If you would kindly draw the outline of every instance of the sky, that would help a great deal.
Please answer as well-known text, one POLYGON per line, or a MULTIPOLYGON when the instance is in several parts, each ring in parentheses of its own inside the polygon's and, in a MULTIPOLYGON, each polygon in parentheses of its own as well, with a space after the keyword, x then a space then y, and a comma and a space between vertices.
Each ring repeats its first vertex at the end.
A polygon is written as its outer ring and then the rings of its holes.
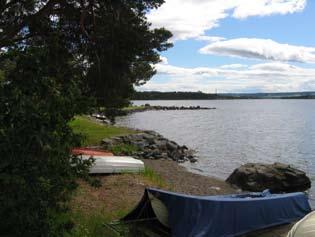
POLYGON ((148 13, 147 18, 152 24, 152 28, 165 27, 173 33, 172 40, 174 47, 161 54, 161 62, 155 66, 157 73, 150 81, 136 89, 142 91, 201 91, 213 94, 216 90, 221 93, 293 92, 300 91, 315 91, 315 0, 165 0, 164 4, 159 8, 148 13))

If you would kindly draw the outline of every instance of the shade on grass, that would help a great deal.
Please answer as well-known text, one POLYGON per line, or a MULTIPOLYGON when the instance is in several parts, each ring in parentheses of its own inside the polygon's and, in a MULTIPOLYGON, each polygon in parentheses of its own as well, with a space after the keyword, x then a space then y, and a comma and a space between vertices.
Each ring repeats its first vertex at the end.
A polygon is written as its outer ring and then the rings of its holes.
POLYGON ((77 116, 70 124, 70 125, 74 131, 75 132, 81 134, 85 137, 84 143, 83 145, 99 145, 102 139, 111 137, 115 136, 126 135, 134 133, 136 133, 136 131, 131 129, 120 127, 113 126, 109 125, 104 125, 91 120, 89 118, 82 116, 77 116))

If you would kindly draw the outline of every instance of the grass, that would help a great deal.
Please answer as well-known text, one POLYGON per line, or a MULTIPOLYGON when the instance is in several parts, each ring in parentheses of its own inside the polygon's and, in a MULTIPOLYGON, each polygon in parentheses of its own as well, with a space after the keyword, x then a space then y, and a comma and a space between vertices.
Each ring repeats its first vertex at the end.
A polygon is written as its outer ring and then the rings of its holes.
POLYGON ((73 219, 75 226, 70 233, 65 236, 66 237, 99 237, 103 236, 110 237, 121 237, 117 232, 110 228, 107 224, 113 220, 112 214, 117 219, 121 218, 128 213, 125 211, 118 211, 109 215, 98 212, 96 212, 91 215, 87 215, 81 211, 71 212, 72 221, 73 219))
POLYGON ((136 146, 128 144, 119 144, 121 145, 116 145, 114 146, 110 149, 113 154, 116 155, 123 155, 132 156, 136 151, 137 153, 138 149, 136 146))
POLYGON ((111 137, 116 136, 126 135, 134 133, 136 133, 136 131, 131 129, 120 127, 113 126, 109 125, 104 125, 93 121, 83 116, 77 116, 74 120, 70 122, 70 125, 76 134, 77 133, 83 135, 85 139, 84 140, 84 144, 82 145, 99 145, 102 139, 111 137))
POLYGON ((146 107, 143 105, 139 106, 135 105, 131 105, 129 106, 122 109, 122 110, 127 111, 131 111, 142 110, 146 107))
POLYGON ((139 174, 142 176, 145 178, 146 178, 151 182, 153 183, 160 188, 166 187, 167 186, 165 180, 158 174, 152 169, 148 167, 145 167, 145 170, 141 173, 139 174))

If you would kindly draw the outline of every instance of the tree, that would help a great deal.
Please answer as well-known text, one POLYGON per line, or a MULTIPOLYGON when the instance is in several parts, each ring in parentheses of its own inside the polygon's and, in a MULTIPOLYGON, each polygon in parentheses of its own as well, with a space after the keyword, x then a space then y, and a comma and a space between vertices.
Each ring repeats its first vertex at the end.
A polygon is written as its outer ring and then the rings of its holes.
POLYGON ((151 30, 145 18, 146 12, 161 5, 163 0, 8 0, 0 2, 0 204, 0 236, 61 236, 71 226, 65 215, 67 211, 67 201, 75 188, 77 177, 86 176, 90 161, 84 162, 76 157, 71 156, 70 149, 80 143, 80 138, 72 132, 68 124, 76 114, 87 113, 89 104, 87 96, 97 96, 99 104, 109 108, 125 104, 133 89, 133 85, 143 83, 149 79, 155 72, 151 64, 159 62, 158 52, 165 50, 172 45, 167 42, 171 34, 164 29, 151 30))
POLYGON ((164 29, 158 29, 150 30, 150 24, 146 21, 145 12, 148 10, 145 5, 145 1, 113 1, 99 1, 99 6, 84 17, 87 23, 85 25, 86 33, 93 43, 87 51, 88 55, 88 61, 92 64, 88 71, 88 80, 91 92, 98 100, 98 104, 107 108, 124 106, 128 103, 133 91, 133 85, 139 85, 143 84, 151 78, 155 73, 153 65, 159 62, 160 58, 158 52, 165 50, 173 45, 167 41, 172 36, 170 32, 164 29))
POLYGON ((46 32, 58 26, 58 30, 63 32, 69 43, 68 48, 85 67, 89 89, 88 94, 96 97, 99 105, 109 108, 123 106, 127 104, 134 90, 133 86, 143 84, 151 78, 155 73, 153 65, 159 62, 159 53, 173 46, 168 40, 173 35, 165 29, 151 29, 145 14, 152 9, 160 6, 164 1, 160 0, 40 0, 16 1, 16 0, 2 2, 0 8, 0 47, 8 47, 13 44, 27 44, 32 40, 39 41, 46 37, 46 32))

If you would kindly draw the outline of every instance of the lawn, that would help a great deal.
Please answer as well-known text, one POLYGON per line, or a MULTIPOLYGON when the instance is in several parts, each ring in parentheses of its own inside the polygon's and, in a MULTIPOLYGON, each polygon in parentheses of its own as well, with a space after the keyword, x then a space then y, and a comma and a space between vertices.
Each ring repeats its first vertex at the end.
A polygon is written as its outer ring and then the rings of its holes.
POLYGON ((134 133, 136 133, 136 131, 131 129, 120 127, 102 124, 94 121, 86 117, 82 116, 78 116, 72 121, 71 121, 70 125, 75 132, 80 134, 84 136, 84 144, 82 145, 99 145, 102 140, 102 139, 111 137, 115 136, 126 135, 134 133))

